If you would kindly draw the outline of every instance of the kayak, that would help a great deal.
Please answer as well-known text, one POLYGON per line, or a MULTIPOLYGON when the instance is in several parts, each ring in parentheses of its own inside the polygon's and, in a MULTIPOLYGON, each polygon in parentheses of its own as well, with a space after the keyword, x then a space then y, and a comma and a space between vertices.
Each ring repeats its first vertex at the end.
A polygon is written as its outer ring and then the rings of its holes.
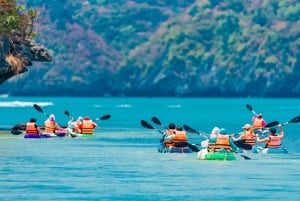
POLYGON ((76 137, 85 138, 93 138, 94 136, 94 134, 82 134, 73 132, 72 129, 68 128, 67 135, 68 136, 72 137, 72 138, 76 137))
POLYGON ((43 135, 37 134, 26 134, 25 133, 24 138, 46 138, 61 137, 65 137, 67 133, 66 130, 58 130, 57 133, 53 134, 41 134, 43 135))
POLYGON ((25 133, 24 138, 28 138, 26 139, 31 138, 50 138, 53 137, 49 134, 42 134, 44 135, 36 134, 26 134, 25 133))
POLYGON ((288 150, 285 148, 270 148, 256 147, 258 148, 254 148, 252 151, 252 153, 267 154, 284 154, 288 153, 288 150))
POLYGON ((192 153, 192 150, 188 147, 166 147, 162 145, 161 144, 158 148, 158 152, 161 153, 192 153))
POLYGON ((227 160, 229 161, 236 160, 236 157, 234 153, 226 151, 227 150, 216 152, 208 152, 206 148, 201 150, 200 150, 197 155, 197 158, 201 160, 227 160))

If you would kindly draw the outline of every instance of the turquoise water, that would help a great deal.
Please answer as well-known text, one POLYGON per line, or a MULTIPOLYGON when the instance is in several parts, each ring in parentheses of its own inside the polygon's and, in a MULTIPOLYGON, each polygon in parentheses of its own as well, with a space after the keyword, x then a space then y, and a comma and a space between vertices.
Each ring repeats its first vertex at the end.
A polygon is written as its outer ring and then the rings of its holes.
MULTIPOLYGON (((254 154, 251 160, 245 160, 237 155, 237 161, 201 161, 196 159, 196 153, 186 154, 165 154, 157 153, 158 141, 162 135, 158 131, 163 127, 156 126, 157 130, 148 130, 142 127, 139 122, 143 119, 151 123, 151 117, 157 116, 165 126, 171 121, 177 124, 187 124, 199 131, 209 133, 214 126, 225 127, 228 132, 237 133, 245 123, 249 123, 252 116, 251 112, 245 108, 245 104, 251 104, 255 111, 263 113, 267 121, 276 121, 285 122, 300 114, 300 101, 296 99, 248 99, 146 98, 97 98, 12 97, 0 99, 0 105, 2 128, 7 128, 18 123, 27 121, 32 117, 36 117, 40 125, 47 117, 33 108, 31 104, 36 103, 42 106, 44 112, 48 114, 54 113, 60 125, 67 125, 68 117, 62 112, 67 109, 73 117, 89 115, 93 119, 111 113, 112 118, 105 121, 97 121, 99 126, 93 139, 60 138, 44 139, 23 139, 22 135, 16 136, 2 131, 0 138, 0 154, 1 158, 0 169, 0 200, 61 200, 202 200, 299 200, 300 178, 300 149, 299 145, 300 123, 288 124, 284 127, 286 134, 283 144, 291 153, 283 155, 262 155, 254 154)), ((199 143, 204 139, 196 134, 188 133, 190 143, 199 143)))

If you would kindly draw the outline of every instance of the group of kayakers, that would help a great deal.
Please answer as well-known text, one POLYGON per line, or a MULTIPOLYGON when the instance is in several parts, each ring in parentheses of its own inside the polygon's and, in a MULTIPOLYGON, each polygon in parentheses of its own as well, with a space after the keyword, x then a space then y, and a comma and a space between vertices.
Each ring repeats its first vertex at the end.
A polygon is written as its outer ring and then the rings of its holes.
MULTIPOLYGON (((264 128, 267 124, 263 117, 263 114, 260 113, 252 117, 252 124, 246 124, 242 127, 243 131, 239 133, 237 137, 233 134, 228 134, 224 128, 214 127, 211 132, 207 140, 202 142, 201 145, 203 149, 198 152, 198 158, 203 158, 206 153, 211 152, 218 152, 221 150, 231 152, 243 152, 249 154, 251 154, 253 147, 258 143, 265 143, 265 148, 278 148, 281 146, 281 142, 284 136, 283 126, 280 124, 277 125, 281 133, 277 134, 276 128, 264 128), (262 138, 259 138, 267 132, 269 133, 268 137, 262 138)), ((186 133, 182 129, 182 127, 178 126, 176 127, 174 123, 170 123, 167 129, 165 130, 163 138, 160 141, 163 146, 167 148, 174 147, 176 148, 176 144, 179 142, 186 142, 188 141, 186 133)))
POLYGON ((60 133, 67 133, 68 131, 77 134, 81 134, 92 135, 94 131, 94 130, 97 126, 97 124, 87 116, 83 118, 83 117, 80 116, 76 121, 73 121, 73 117, 68 123, 68 127, 66 129, 61 127, 55 120, 55 116, 56 115, 52 114, 45 120, 44 124, 44 128, 42 132, 42 129, 35 123, 37 122, 35 118, 31 118, 29 122, 27 123, 26 124, 25 131, 25 135, 27 135, 27 137, 32 137, 38 135, 46 135, 55 136, 59 134, 60 133))

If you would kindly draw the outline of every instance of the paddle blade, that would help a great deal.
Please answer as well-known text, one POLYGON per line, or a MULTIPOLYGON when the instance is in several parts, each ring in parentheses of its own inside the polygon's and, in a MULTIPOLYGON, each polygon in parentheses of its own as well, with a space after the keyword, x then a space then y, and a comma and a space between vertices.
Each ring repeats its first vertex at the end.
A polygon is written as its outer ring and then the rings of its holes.
POLYGON ((297 116, 292 119, 287 122, 289 123, 296 123, 300 122, 300 115, 298 116, 297 116))
POLYGON ((162 124, 158 118, 156 117, 152 117, 152 119, 151 119, 153 123, 157 124, 158 125, 162 125, 162 124))
POLYGON ((200 134, 200 133, 189 126, 185 124, 184 123, 183 128, 188 132, 193 133, 200 134))
POLYGON ((100 116, 100 120, 106 120, 111 118, 111 116, 112 115, 108 114, 106 115, 105 115, 101 117, 100 116))
POLYGON ((253 109, 251 105, 247 104, 246 103, 246 107, 249 111, 253 111, 253 109))
POLYGON ((274 121, 269 123, 264 127, 267 128, 268 128, 276 126, 280 124, 279 121, 274 121))
POLYGON ((44 113, 42 109, 39 105, 35 104, 33 104, 33 107, 38 111, 42 113, 44 113))
POLYGON ((70 115, 69 111, 67 110, 65 110, 64 113, 66 115, 69 117, 70 115))
POLYGON ((150 129, 154 129, 154 127, 150 124, 144 120, 141 120, 141 125, 145 128, 150 129))

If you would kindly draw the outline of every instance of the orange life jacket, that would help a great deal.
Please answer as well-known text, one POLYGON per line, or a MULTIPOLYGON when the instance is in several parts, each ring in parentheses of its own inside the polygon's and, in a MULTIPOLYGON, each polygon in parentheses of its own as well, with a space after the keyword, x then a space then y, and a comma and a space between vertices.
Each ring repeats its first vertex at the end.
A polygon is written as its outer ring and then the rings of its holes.
POLYGON ((95 125, 91 120, 83 120, 82 126, 81 129, 81 133, 84 134, 93 134, 93 131, 96 126, 95 125))
POLYGON ((47 120, 45 123, 45 133, 50 134, 54 134, 55 133, 56 125, 54 121, 47 120))
POLYGON ((217 135, 217 139, 215 143, 209 143, 208 148, 208 152, 217 152, 221 149, 231 150, 230 142, 229 140, 229 136, 227 135, 217 135))
POLYGON ((171 146, 176 147, 175 144, 175 143, 180 142, 187 142, 187 137, 185 132, 183 131, 174 131, 176 132, 175 136, 173 140, 173 145, 171 146))
POLYGON ((39 134, 39 133, 36 127, 36 123, 30 122, 26 124, 26 134, 39 134))
POLYGON ((252 127, 254 129, 261 129, 263 126, 262 127, 263 119, 255 118, 254 119, 252 127))
POLYGON ((253 146, 251 147, 255 146, 256 139, 256 135, 253 133, 252 129, 248 131, 245 131, 243 135, 243 139, 245 139, 245 144, 249 144, 253 146))
MULTIPOLYGON (((168 129, 165 131, 166 135, 167 136, 168 136, 176 133, 175 129, 168 129)), ((166 140, 165 143, 165 147, 171 147, 169 146, 173 145, 173 140, 166 140)))
POLYGON ((281 144, 281 140, 282 138, 278 136, 269 136, 269 140, 266 145, 266 148, 279 148, 281 144))

